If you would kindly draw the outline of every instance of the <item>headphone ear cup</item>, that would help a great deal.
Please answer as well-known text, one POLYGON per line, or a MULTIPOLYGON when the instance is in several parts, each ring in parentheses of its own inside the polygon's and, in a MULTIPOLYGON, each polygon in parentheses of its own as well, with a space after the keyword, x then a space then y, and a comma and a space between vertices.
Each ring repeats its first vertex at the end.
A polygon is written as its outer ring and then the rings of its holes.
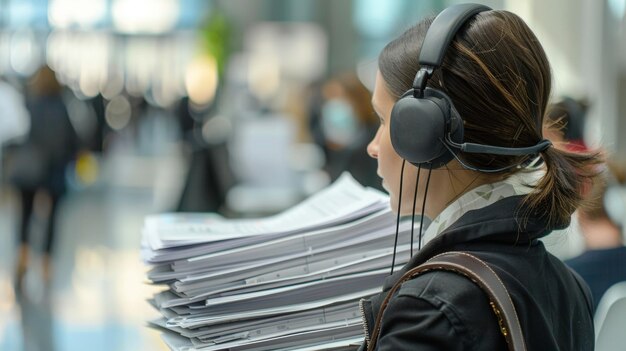
POLYGON ((411 94, 404 94, 408 96, 399 99, 394 105, 391 113, 390 130, 391 142, 396 152, 403 158, 415 165, 426 163, 433 163, 433 168, 438 168, 451 160, 452 155, 447 156, 447 161, 441 158, 449 153, 441 141, 445 136, 447 115, 447 109, 441 105, 440 99, 422 98, 416 98, 411 94))

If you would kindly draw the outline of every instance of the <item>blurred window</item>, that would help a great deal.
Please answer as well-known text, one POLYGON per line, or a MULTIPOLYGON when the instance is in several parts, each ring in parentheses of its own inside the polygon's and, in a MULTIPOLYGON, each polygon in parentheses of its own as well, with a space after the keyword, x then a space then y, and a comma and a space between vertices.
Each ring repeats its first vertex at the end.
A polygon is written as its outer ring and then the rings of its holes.
POLYGON ((11 29, 27 27, 32 28, 43 29, 47 28, 47 0, 15 0, 11 1, 0 2, 0 28, 9 28, 11 29))

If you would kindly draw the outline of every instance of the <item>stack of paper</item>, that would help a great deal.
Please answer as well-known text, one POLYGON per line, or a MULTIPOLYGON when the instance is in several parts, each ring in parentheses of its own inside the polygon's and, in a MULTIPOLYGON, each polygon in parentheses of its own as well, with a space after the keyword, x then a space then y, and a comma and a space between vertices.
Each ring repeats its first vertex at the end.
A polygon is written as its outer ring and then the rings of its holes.
MULTIPOLYGON (((214 214, 165 214, 146 217, 143 234, 142 256, 152 267, 147 276, 154 284, 166 284, 168 289, 154 296, 151 302, 162 314, 162 318, 151 322, 153 326, 163 329, 165 341, 172 350, 349 350, 362 341, 363 331, 358 304, 360 299, 378 292, 391 267, 396 221, 389 208, 389 199, 385 194, 360 185, 346 173, 331 186, 281 214, 260 219, 226 219, 214 214)), ((396 263, 398 267, 408 260, 410 223, 401 223, 396 263)))

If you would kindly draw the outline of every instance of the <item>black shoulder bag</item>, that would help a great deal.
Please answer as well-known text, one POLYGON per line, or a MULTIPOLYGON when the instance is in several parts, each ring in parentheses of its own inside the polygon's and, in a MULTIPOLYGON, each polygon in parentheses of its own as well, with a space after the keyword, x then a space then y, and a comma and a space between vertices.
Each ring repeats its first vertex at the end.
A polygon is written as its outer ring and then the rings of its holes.
POLYGON ((489 303, 495 314, 501 331, 508 345, 508 349, 512 351, 526 351, 526 347, 518 317, 514 305, 506 288, 495 272, 482 260, 470 254, 463 252, 453 251, 438 255, 405 273, 391 289, 382 304, 376 320, 367 350, 371 351, 375 349, 380 330, 383 314, 391 298, 403 283, 425 272, 433 270, 440 270, 451 271, 466 277, 475 283, 488 295, 489 303))

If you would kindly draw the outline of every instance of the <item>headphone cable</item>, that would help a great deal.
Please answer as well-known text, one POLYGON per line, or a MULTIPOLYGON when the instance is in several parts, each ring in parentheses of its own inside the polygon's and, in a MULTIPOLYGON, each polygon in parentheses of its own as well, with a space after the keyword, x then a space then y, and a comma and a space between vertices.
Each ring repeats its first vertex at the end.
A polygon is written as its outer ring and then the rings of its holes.
POLYGON ((413 255, 414 232, 415 212, 417 196, 419 180, 420 178, 421 167, 416 167, 418 168, 417 173, 416 182, 415 186, 414 197, 412 213, 411 229, 410 244, 410 257, 414 256, 413 255))
POLYGON ((426 199, 428 192, 429 184, 432 171, 432 163, 430 163, 429 166, 429 171, 423 200, 422 211, 420 221, 420 226, 418 238, 418 250, 421 250, 422 238, 423 226, 423 222, 425 210, 426 199))
POLYGON ((392 259, 391 270, 390 275, 393 274, 395 263, 397 247, 399 232, 400 214, 402 194, 403 175, 405 166, 406 160, 403 159, 401 170, 400 179, 398 202, 397 214, 396 225, 395 237, 393 253, 392 259))

